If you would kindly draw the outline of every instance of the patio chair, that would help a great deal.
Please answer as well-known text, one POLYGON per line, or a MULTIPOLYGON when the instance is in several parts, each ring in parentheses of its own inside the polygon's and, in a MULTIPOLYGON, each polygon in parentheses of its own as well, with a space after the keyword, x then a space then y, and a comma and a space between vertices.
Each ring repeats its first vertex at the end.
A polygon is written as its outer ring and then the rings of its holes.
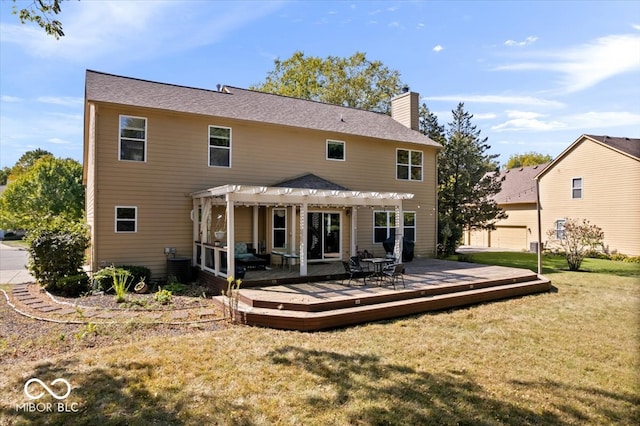
MULTIPOLYGON (((364 285, 366 285, 366 279, 369 274, 360 267, 358 267, 351 263, 352 262, 342 261, 346 273, 349 279, 347 285, 350 285, 351 281, 355 281, 362 276, 364 285)), ((344 285, 344 278, 342 282, 344 285)), ((345 275, 345 279, 347 278, 345 275)))
POLYGON ((384 268, 382 272, 384 279, 392 283, 395 291, 396 287, 396 283, 400 278, 405 289, 406 287, 403 276, 404 272, 404 265, 401 263, 397 263, 388 266, 384 268))
POLYGON ((355 267, 355 268, 360 269, 364 272, 370 272, 370 269, 368 264, 367 263, 364 267, 360 261, 360 257, 356 256, 351 256, 353 257, 350 257, 349 263, 355 267))

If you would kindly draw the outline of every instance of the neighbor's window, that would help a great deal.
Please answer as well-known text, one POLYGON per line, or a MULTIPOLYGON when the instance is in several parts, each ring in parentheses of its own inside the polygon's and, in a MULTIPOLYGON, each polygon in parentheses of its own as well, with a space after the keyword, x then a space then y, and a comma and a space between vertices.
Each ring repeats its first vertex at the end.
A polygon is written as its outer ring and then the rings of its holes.
POLYGON ((213 126, 209 126, 209 166, 216 167, 231 167, 231 128, 213 126))
POLYGON ((566 220, 564 219, 559 219, 561 220, 556 220, 555 225, 556 235, 556 239, 564 239, 565 237, 565 226, 566 220))
POLYGON ((129 161, 138 161, 142 162, 146 161, 146 151, 147 119, 143 117, 139 117, 120 115, 120 120, 119 159, 129 161))
POLYGON ((341 141, 327 140, 326 149, 326 160, 334 160, 345 161, 345 143, 341 141))
POLYGON ((137 232, 137 207, 133 206, 116 206, 115 211, 115 231, 118 233, 133 233, 137 232))
POLYGON ((410 180, 421 181, 423 178, 423 155, 422 151, 418 151, 401 149, 397 149, 397 179, 404 180, 410 180))
POLYGON ((282 208, 273 208, 273 221, 272 225, 273 233, 273 244, 272 244, 274 248, 286 248, 286 215, 286 209, 282 208))
POLYGON ((583 189, 582 182, 582 178, 573 178, 572 181, 572 198, 575 199, 581 199, 582 197, 582 187, 583 189))
MULTIPOLYGON (((381 243, 390 238, 394 238, 396 233, 395 224, 395 212, 391 211, 374 211, 374 243, 381 243)), ((403 233, 406 240, 415 241, 416 231, 416 212, 403 212, 403 233)))

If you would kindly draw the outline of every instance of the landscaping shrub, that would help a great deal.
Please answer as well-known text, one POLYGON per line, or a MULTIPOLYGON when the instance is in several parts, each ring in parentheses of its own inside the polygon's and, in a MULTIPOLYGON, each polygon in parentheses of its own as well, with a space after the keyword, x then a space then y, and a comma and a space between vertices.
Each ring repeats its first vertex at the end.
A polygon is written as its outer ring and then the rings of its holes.
POLYGON ((88 292, 89 288, 89 278, 87 274, 83 272, 83 273, 75 275, 64 277, 59 279, 56 286, 56 292, 62 295, 72 297, 76 297, 84 293, 88 292))
MULTIPOLYGON (((84 262, 85 252, 89 245, 89 238, 85 224, 68 220, 62 217, 56 217, 48 220, 44 220, 28 233, 27 240, 29 246, 28 251, 30 256, 28 268, 31 273, 42 286, 49 291, 59 291, 58 285, 63 278, 77 276, 82 273, 82 267, 84 262)), ((59 285, 65 287, 70 285, 69 283, 75 280, 82 281, 78 278, 70 279, 59 285)))

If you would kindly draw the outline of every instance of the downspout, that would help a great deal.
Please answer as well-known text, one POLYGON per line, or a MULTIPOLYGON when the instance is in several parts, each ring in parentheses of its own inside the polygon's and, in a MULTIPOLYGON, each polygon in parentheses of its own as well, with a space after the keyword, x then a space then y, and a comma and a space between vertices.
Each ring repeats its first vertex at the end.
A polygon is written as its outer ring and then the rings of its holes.
POLYGON ((537 250, 537 272, 540 276, 542 273, 542 259, 541 255, 542 249, 542 242, 541 219, 541 210, 540 199, 539 180, 540 179, 536 178, 536 193, 537 215, 538 239, 537 250))

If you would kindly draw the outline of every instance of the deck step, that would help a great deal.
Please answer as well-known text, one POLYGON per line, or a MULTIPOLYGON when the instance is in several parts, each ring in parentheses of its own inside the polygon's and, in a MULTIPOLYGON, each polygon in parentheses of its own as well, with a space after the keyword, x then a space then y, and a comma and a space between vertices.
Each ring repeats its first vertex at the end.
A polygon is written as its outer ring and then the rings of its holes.
MULTIPOLYGON (((258 307, 249 305, 243 301, 239 301, 239 308, 243 321, 250 325, 292 330, 313 331, 409 315, 419 313, 446 309, 548 291, 552 288, 549 280, 543 277, 536 277, 527 281, 476 288, 469 288, 469 284, 457 291, 438 294, 421 295, 417 292, 410 292, 414 297, 391 300, 378 299, 377 303, 363 304, 361 299, 357 298, 350 299, 349 306, 341 306, 335 309, 315 311, 291 309, 287 309, 281 304, 275 307, 258 307)), ((218 297, 218 303, 224 303, 224 298, 218 297)))

